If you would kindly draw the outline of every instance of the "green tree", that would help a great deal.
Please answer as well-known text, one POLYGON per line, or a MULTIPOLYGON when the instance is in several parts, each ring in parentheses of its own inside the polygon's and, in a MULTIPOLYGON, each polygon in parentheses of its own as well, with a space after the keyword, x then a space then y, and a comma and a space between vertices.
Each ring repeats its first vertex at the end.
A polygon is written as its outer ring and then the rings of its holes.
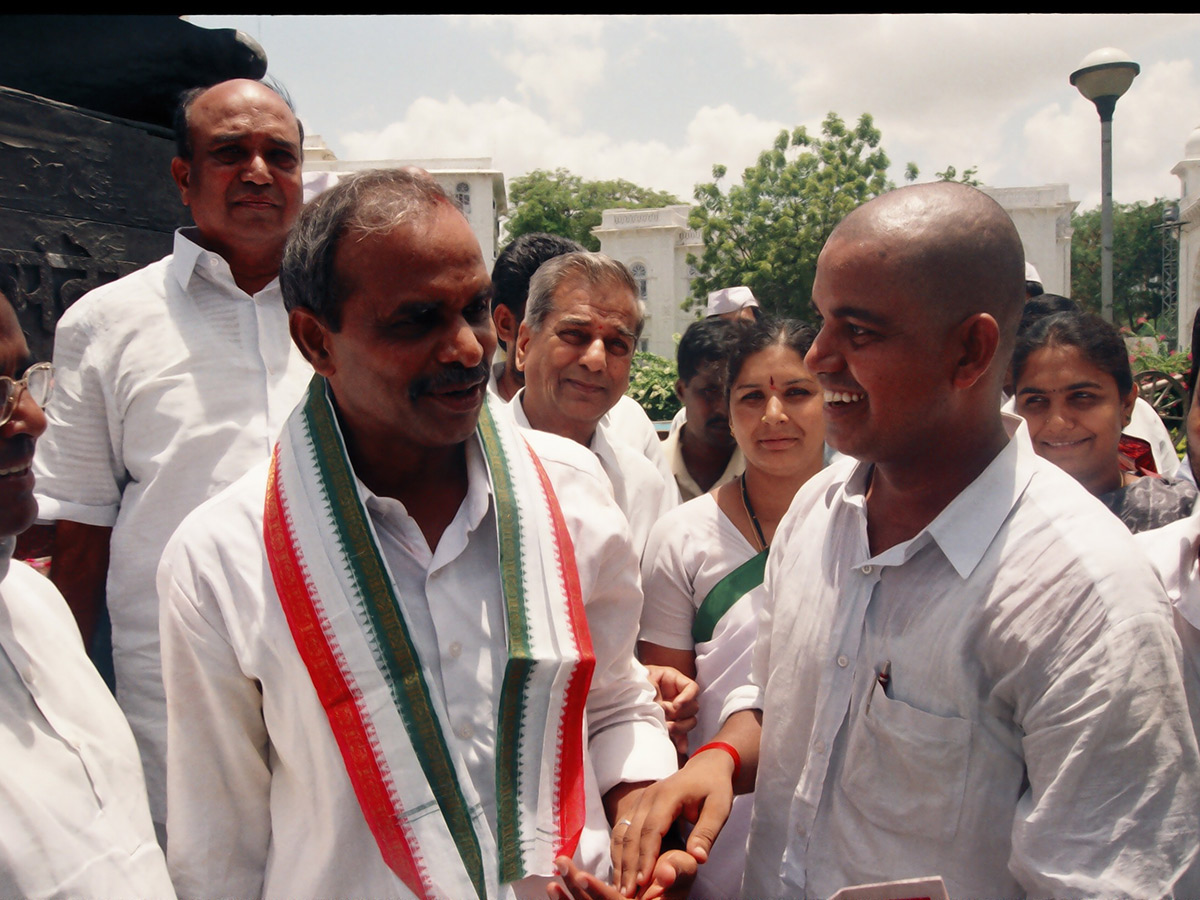
POLYGON ((601 223, 603 210, 617 208, 655 208, 680 203, 679 199, 670 193, 644 188, 623 179, 600 181, 587 181, 563 168, 552 171, 538 169, 511 180, 508 189, 510 212, 506 225, 507 240, 511 240, 526 233, 545 232, 573 239, 594 252, 600 249, 599 242, 590 231, 601 223))
MULTIPOLYGON (((812 284, 819 252, 835 225, 856 206, 894 187, 886 175, 890 162, 880 145, 881 134, 865 112, 852 128, 831 111, 822 124, 820 138, 809 134, 804 127, 780 132, 772 147, 761 153, 756 164, 744 170, 742 182, 722 191, 720 183, 727 171, 724 165, 713 166, 713 181, 696 186, 691 225, 702 232, 705 248, 701 257, 688 256, 700 274, 692 281, 693 304, 702 303, 710 291, 742 283, 750 287, 765 310, 809 319, 812 284)), ((906 166, 907 181, 918 177, 915 164, 906 166)))
POLYGON ((678 378, 675 361, 646 352, 637 352, 631 370, 630 384, 626 393, 638 402, 654 421, 666 421, 672 419, 679 409, 681 404, 675 392, 675 384, 678 378))
POLYGON ((948 165, 946 170, 936 173, 937 178, 942 181, 955 181, 975 187, 979 187, 981 183, 977 177, 978 169, 976 166, 968 167, 960 175, 954 165, 948 165))
MULTIPOLYGON (((1156 333, 1168 331, 1167 322, 1159 322, 1164 296, 1161 274, 1163 230, 1154 226, 1161 225, 1165 200, 1160 198, 1150 203, 1113 204, 1113 307, 1114 323, 1137 332, 1140 318, 1148 319, 1156 333)), ((1072 217, 1071 272, 1072 297, 1082 305, 1099 314, 1101 307, 1100 285, 1101 275, 1101 211, 1099 207, 1072 217)))

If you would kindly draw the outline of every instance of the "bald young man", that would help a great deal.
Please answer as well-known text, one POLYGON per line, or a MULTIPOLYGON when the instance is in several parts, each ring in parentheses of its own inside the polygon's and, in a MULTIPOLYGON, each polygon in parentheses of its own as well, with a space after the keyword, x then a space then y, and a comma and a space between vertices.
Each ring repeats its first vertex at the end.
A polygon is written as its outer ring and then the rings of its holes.
POLYGON ((828 443, 860 461, 824 471, 799 492, 773 543, 751 684, 730 694, 720 744, 696 753, 681 772, 645 794, 627 831, 617 879, 628 895, 654 859, 658 836, 683 808, 703 808, 688 847, 702 861, 735 791, 757 790, 743 892, 746 897, 824 897, 849 884, 940 874, 951 896, 998 897, 1199 896, 1194 872, 1200 845, 1200 760, 1189 724, 1169 606, 1126 529, 1068 476, 1033 453, 1021 421, 1001 416, 996 405, 1023 300, 1022 249, 1005 211, 985 195, 961 184, 939 183, 896 190, 857 209, 836 229, 820 255, 812 298, 824 325, 805 362, 823 384, 828 443))

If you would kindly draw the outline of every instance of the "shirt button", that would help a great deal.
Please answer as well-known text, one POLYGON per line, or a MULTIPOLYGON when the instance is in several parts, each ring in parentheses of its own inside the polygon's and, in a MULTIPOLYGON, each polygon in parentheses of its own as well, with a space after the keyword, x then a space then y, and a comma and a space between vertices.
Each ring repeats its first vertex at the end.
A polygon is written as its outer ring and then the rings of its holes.
POLYGON ((823 755, 825 751, 826 747, 825 743, 821 740, 817 740, 814 745, 814 750, 817 755, 823 755))
POLYGON ((449 645, 448 651, 452 659, 457 659, 461 656, 462 650, 462 643, 455 641, 449 645))
POLYGON ((870 575, 873 571, 873 565, 865 565, 861 567, 861 573, 865 575, 870 575))
POLYGON ((455 732, 458 737, 464 740, 470 739, 474 735, 474 730, 470 723, 464 723, 457 727, 455 732))
POLYGON ((848 658, 844 655, 839 655, 836 660, 838 667, 845 668, 848 664, 848 658))

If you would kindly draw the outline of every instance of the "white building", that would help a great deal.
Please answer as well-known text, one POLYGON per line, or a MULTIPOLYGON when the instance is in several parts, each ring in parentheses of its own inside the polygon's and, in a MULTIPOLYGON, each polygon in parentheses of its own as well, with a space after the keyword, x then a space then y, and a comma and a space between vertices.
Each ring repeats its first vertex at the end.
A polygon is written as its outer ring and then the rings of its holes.
POLYGON ((601 225, 591 232, 600 240, 602 252, 626 264, 634 275, 647 310, 646 325, 639 348, 674 360, 676 343, 675 336, 683 333, 703 310, 685 310, 681 307, 690 297, 690 282, 695 273, 686 263, 689 252, 698 256, 704 251, 700 233, 688 226, 689 206, 680 204, 656 209, 616 209, 604 211, 601 225))
MULTIPOLYGON (((689 205, 675 205, 657 209, 605 210, 601 225, 592 230, 601 243, 601 251, 627 264, 638 281, 648 314, 641 349, 673 359, 676 345, 675 336, 683 333, 691 322, 703 313, 701 309, 683 310, 690 296, 690 282, 695 273, 687 264, 687 254, 702 255, 703 245, 701 233, 688 227, 689 205)), ((1053 184, 1034 187, 980 188, 1009 212, 1021 238, 1027 259, 1037 267, 1046 292, 1070 296, 1070 217, 1078 202, 1070 200, 1067 184, 1053 184)), ((1194 202, 1200 205, 1200 159, 1195 160, 1194 202)), ((1200 265, 1200 253, 1192 253, 1193 266, 1200 265)), ((1195 140, 1200 149, 1200 129, 1195 140)), ((1200 209, 1195 218, 1200 224, 1200 209)))
POLYGON ((1170 171, 1179 177, 1181 184, 1181 198, 1179 202, 1179 220, 1181 224, 1179 236, 1178 303, 1178 336, 1180 349, 1189 348, 1193 320, 1200 305, 1200 125, 1189 136, 1185 145, 1184 158, 1170 171))
POLYGON ((498 252, 499 218, 507 213, 507 197, 504 178, 501 172, 492 168, 490 158, 384 160, 362 161, 338 160, 319 135, 306 135, 304 145, 305 200, 333 184, 340 175, 358 171, 413 166, 427 170, 448 194, 458 201, 480 244, 485 264, 490 272, 498 252))

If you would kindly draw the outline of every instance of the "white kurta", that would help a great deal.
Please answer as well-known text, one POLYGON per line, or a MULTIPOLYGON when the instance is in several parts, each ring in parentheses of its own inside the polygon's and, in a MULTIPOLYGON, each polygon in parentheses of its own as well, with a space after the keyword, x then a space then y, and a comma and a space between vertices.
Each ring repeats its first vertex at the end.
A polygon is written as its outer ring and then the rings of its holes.
MULTIPOLYGON (((679 505, 679 494, 673 476, 656 468, 638 448, 623 439, 610 411, 598 423, 589 448, 594 453, 610 482, 617 505, 625 515, 631 531, 635 548, 640 560, 652 528, 659 519, 679 505)), ((535 432, 524 411, 522 400, 524 388, 507 405, 519 427, 535 432)))
MULTIPOLYGON (((263 548, 262 526, 266 468, 258 469, 187 519, 164 555, 158 578, 163 605, 164 674, 169 704, 169 864, 180 896, 281 897, 325 896, 406 897, 406 887, 384 862, 357 802, 343 759, 280 606, 263 548)), ((434 551, 398 501, 376 497, 359 485, 390 569, 449 742, 463 759, 490 823, 494 823, 494 762, 496 707, 506 655, 494 508, 481 452, 474 437, 468 443, 468 495, 434 551)), ((632 654, 641 604, 640 580, 626 525, 591 454, 571 442, 547 434, 529 433, 558 495, 574 547, 597 664, 588 700, 587 819, 578 856, 587 867, 606 872, 609 855, 608 829, 599 798, 616 783, 659 779, 675 769, 675 759, 654 694, 632 654)), ((545 879, 518 882, 516 896, 544 896, 545 879)))
POLYGON ((56 391, 47 408, 48 426, 35 459, 39 518, 113 527, 107 588, 118 699, 139 742, 155 821, 165 822, 165 708, 161 683, 155 570, 166 542, 186 514, 267 457, 280 428, 312 376, 312 370, 292 345, 277 279, 251 298, 237 287, 225 259, 194 244, 187 228, 176 233, 173 255, 84 296, 63 314, 55 338, 56 391))
POLYGON ((802 488, 777 532, 767 568, 767 590, 749 691, 731 693, 726 709, 750 706, 763 711, 763 733, 745 882, 745 896, 827 896, 846 884, 941 874, 952 897, 1200 896, 1195 870, 1200 847, 1200 760, 1188 715, 1169 605, 1129 532, 1065 472, 1035 455, 1026 435, 1017 434, 981 475, 915 538, 872 556, 867 544, 865 496, 871 468, 864 464, 827 470, 802 488), (891 682, 884 688, 876 675, 889 662, 891 682))
POLYGON ((0 551, 0 761, 0 898, 165 898, 174 896, 162 852, 156 841, 135 739, 110 692, 85 654, 73 616, 52 583, 20 562, 9 563, 11 540, 0 551))
MULTIPOLYGON (((698 725, 687 737, 692 751, 709 742, 719 729, 722 704, 729 690, 748 681, 763 591, 761 586, 740 598, 718 623, 711 640, 697 645, 692 635, 696 613, 715 585, 758 553, 717 505, 713 494, 704 494, 667 514, 653 529, 643 559, 643 580, 645 596, 639 640, 696 654, 696 680, 700 688, 698 725)), ((720 900, 736 896, 741 884, 753 794, 736 797, 731 814, 705 864, 701 866, 691 896, 699 900, 720 900)))
POLYGON ((1174 610, 1174 623, 1183 649, 1185 685, 1194 728, 1200 738, 1200 502, 1190 516, 1160 528, 1136 534, 1135 538, 1157 572, 1174 610))

